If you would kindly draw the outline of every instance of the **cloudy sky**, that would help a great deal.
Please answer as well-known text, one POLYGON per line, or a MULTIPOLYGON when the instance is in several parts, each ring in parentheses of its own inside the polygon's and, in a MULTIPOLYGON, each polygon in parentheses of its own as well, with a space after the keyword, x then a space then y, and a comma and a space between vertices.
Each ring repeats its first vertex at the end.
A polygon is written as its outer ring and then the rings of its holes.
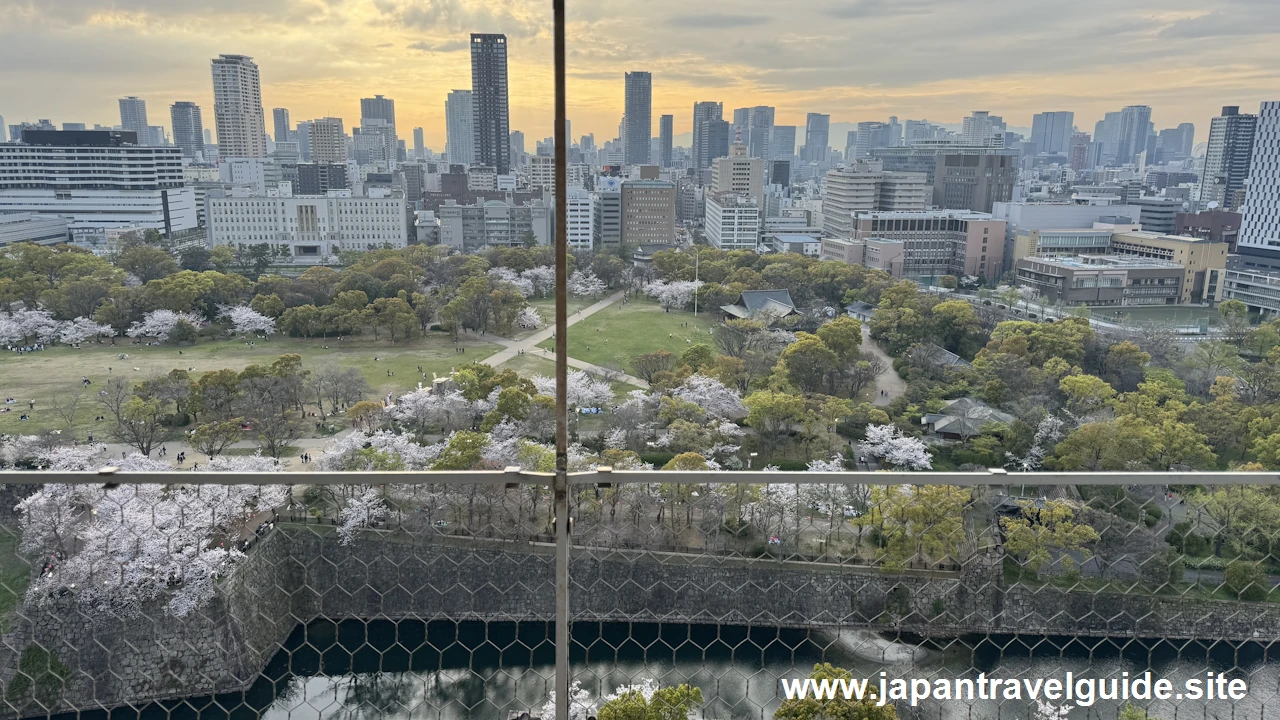
MULTIPOLYGON (((575 136, 593 131, 599 139, 614 138, 622 111, 624 71, 640 69, 654 73, 654 115, 673 113, 678 133, 688 132, 693 101, 722 100, 727 108, 766 103, 778 107, 778 123, 803 125, 805 112, 828 112, 834 122, 885 119, 888 115, 953 123, 975 108, 1003 115, 1012 126, 1029 126, 1033 112, 1073 109, 1078 127, 1089 132, 1102 113, 1129 104, 1151 104, 1157 129, 1193 121, 1203 142, 1209 118, 1227 103, 1255 112, 1260 101, 1280 99, 1280 1, 1268 0, 807 0, 569 0, 569 112, 575 136)), ((443 106, 449 89, 470 87, 467 32, 505 32, 510 39, 511 125, 531 139, 551 134, 551 0, 0 0, 0 113, 7 123, 46 117, 56 122, 119 123, 116 98, 134 94, 147 100, 151 124, 168 124, 168 104, 190 99, 205 108, 206 127, 212 125, 209 59, 220 53, 250 54, 260 66, 269 133, 271 107, 289 107, 295 121, 332 114, 358 123, 358 97, 380 93, 395 98, 402 138, 415 126, 425 127, 428 145, 441 151, 444 140, 443 106)))

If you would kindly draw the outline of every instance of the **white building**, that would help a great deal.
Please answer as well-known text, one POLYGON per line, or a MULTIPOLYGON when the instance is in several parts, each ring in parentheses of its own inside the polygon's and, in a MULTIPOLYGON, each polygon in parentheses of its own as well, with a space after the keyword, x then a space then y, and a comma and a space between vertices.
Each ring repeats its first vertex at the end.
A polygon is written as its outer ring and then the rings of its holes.
POLYGON ((554 192, 555 166, 555 157, 534 155, 528 158, 530 190, 543 189, 554 192))
POLYGON ((69 235, 68 222, 64 219, 49 215, 40 215, 32 213, 14 213, 10 214, 0 214, 0 247, 21 242, 29 242, 45 245, 50 245, 67 242, 69 235))
POLYGON ((1250 165, 1250 175, 1237 245, 1243 253, 1251 249, 1280 250, 1280 159, 1280 101, 1269 101, 1261 104, 1257 119, 1250 165))
POLYGON ((474 138, 473 99, 472 90, 452 90, 446 98, 446 144, 445 153, 450 163, 455 164, 470 165, 475 163, 474 138))
MULTIPOLYGON (((1091 229, 1099 222, 1123 224, 1127 221, 1140 222, 1141 208, 1135 205, 1118 204, 1102 205, 1061 202, 995 202, 993 206, 992 218, 1005 221, 1004 271, 1010 270, 1015 257, 1015 242, 1019 232, 1054 229, 1091 229)), ((1107 196, 1118 202, 1118 198, 1107 196)))
POLYGON ((858 161, 852 165, 831 170, 826 174, 822 202, 823 230, 830 237, 851 237, 854 213, 870 211, 923 211, 925 206, 926 175, 922 173, 884 171, 881 161, 858 161))
POLYGON ((754 250, 759 242, 760 213, 759 199, 745 193, 723 192, 712 192, 706 196, 705 223, 705 231, 708 243, 713 247, 724 250, 754 250))
POLYGON ((258 66, 249 57, 241 55, 222 55, 211 62, 214 97, 214 110, 218 152, 221 157, 264 157, 268 154, 258 66))
POLYGON ((746 194, 763 202, 764 174, 765 160, 747 156, 747 148, 741 144, 735 144, 730 147, 730 156, 713 159, 711 166, 711 192, 729 192, 746 194))
POLYGON ((467 170, 467 186, 468 190, 477 191, 490 191, 498 189, 496 168, 489 166, 474 166, 467 170))
POLYGON ((257 195, 265 195, 267 191, 267 182, 265 169, 266 163, 262 158, 229 158, 220 160, 218 168, 218 182, 227 183, 250 186, 257 195))
POLYGON ((169 233, 198 226, 193 190, 185 187, 181 149, 128 145, 119 131, 103 131, 86 140, 83 133, 48 132, 27 134, 28 143, 0 145, 0 213, 34 213, 60 216, 70 221, 72 229, 132 226, 169 233))
POLYGON ((580 188, 570 187, 567 191, 565 206, 567 229, 567 240, 570 248, 577 250, 592 250, 596 230, 595 223, 596 217, 595 212, 596 200, 591 193, 580 188))
POLYGON ((408 245, 409 235, 405 198, 401 195, 372 188, 368 197, 355 196, 348 190, 332 190, 325 196, 293 196, 286 189, 272 197, 255 196, 243 188, 211 194, 205 199, 209 248, 220 245, 243 246, 266 243, 276 247, 288 247, 295 259, 319 261, 342 250, 371 250, 385 247, 402 248, 408 245))
POLYGON ((553 231, 551 209, 540 200, 536 200, 531 204, 517 205, 501 200, 489 200, 480 205, 459 205, 449 199, 437 212, 440 244, 467 252, 479 250, 489 247, 517 247, 526 245, 531 235, 536 245, 551 245, 553 231))

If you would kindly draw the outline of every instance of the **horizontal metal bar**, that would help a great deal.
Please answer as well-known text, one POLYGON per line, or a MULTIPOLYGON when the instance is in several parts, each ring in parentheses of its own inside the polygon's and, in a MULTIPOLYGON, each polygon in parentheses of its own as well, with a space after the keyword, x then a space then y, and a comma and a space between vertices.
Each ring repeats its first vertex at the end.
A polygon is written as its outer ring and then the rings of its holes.
MULTIPOLYGON (((602 484, 650 483, 685 485, 716 484, 819 484, 1000 486, 1107 485, 1280 485, 1280 474, 1233 472, 1057 472, 1011 473, 998 469, 982 472, 916 472, 894 471, 822 473, 808 472, 713 471, 622 471, 604 468, 569 474, 570 485, 583 486, 602 484)), ((106 467, 98 472, 33 471, 0 471, 0 484, 195 484, 217 485, 236 484, 373 485, 396 484, 412 485, 423 484, 486 485, 527 484, 550 486, 554 474, 516 469, 472 471, 292 472, 275 473, 163 472, 122 472, 106 467)))

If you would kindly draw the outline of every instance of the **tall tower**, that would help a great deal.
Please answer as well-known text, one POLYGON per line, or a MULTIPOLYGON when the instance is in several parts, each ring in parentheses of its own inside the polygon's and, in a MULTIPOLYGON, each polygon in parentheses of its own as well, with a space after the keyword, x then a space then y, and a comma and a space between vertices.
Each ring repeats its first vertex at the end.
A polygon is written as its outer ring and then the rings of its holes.
POLYGON ((808 113, 806 117, 805 138, 800 154, 801 162, 818 162, 825 161, 829 144, 829 136, 830 114, 808 113))
POLYGON ((672 166, 673 144, 673 130, 674 116, 669 114, 660 116, 660 125, 659 134, 660 150, 659 165, 663 168, 669 168, 672 166))
MULTIPOLYGON (((445 152, 449 163, 454 164, 471 165, 476 163, 475 143, 479 133, 474 126, 475 114, 473 107, 473 90, 452 90, 446 98, 446 145, 445 152)), ((507 157, 510 158, 509 138, 503 138, 508 148, 507 157)))
POLYGON ((1136 156, 1146 149, 1147 139, 1151 132, 1151 107, 1143 105, 1136 105, 1123 108, 1120 115, 1119 134, 1116 155, 1116 164, 1121 165, 1134 162, 1136 156))
POLYGON ((190 158, 202 157, 204 152, 204 131, 200 107, 193 102, 182 101, 174 103, 171 107, 171 122, 174 145, 181 149, 183 156, 190 158))
POLYGON ((1280 101, 1262 102, 1257 118, 1252 151, 1248 195, 1248 199, 1243 208, 1238 244, 1242 251, 1246 248, 1264 248, 1269 250, 1280 244, 1280 164, 1274 160, 1280 156, 1280 101))
POLYGON ((502 34, 485 34, 471 33, 471 50, 473 129, 475 162, 495 167, 498 174, 507 174, 510 170, 508 68, 507 37, 502 34))
POLYGON ((1240 114, 1238 106, 1224 106, 1220 116, 1212 118, 1201 183, 1201 200, 1217 202, 1219 207, 1234 206, 1235 195, 1244 185, 1244 181, 1250 176, 1251 162, 1258 123, 1258 115, 1240 114))
POLYGON ((360 99, 362 126, 365 120, 371 119, 384 121, 390 130, 389 146, 393 157, 398 143, 398 135, 396 131, 395 110, 395 101, 378 94, 371 98, 364 98, 360 99))
POLYGON ((310 156, 312 161, 318 163, 332 163, 345 164, 347 160, 346 139, 342 119, 329 117, 315 120, 311 122, 309 135, 310 139, 310 156))
POLYGON ((259 69, 249 56, 224 54, 211 61, 214 96, 214 109, 219 155, 228 158, 257 158, 266 157, 265 125, 261 96, 259 69))
POLYGON ((414 151, 414 157, 421 159, 425 157, 424 129, 421 127, 416 127, 413 129, 414 151))
POLYGON ((1052 111, 1034 114, 1030 141, 1034 147, 1036 153, 1057 154, 1067 155, 1071 147, 1074 123, 1074 113, 1070 111, 1052 111))
POLYGON ((695 102, 693 110, 692 143, 691 152, 694 165, 698 169, 709 167, 710 160, 708 156, 707 125, 708 121, 719 121, 723 119, 723 104, 719 102, 702 101, 704 102, 695 102))
POLYGON ((624 152, 624 163, 630 165, 650 164, 651 160, 650 155, 650 146, 652 138, 652 80, 651 73, 642 71, 625 72, 625 102, 626 132, 623 138, 624 152))
POLYGON ((123 130, 137 133, 139 144, 143 144, 149 136, 148 122, 145 101, 133 96, 118 99, 122 126, 123 130))
POLYGON ((273 122, 274 132, 273 139, 277 142, 286 142, 292 139, 290 116, 290 111, 286 108, 273 108, 273 122))

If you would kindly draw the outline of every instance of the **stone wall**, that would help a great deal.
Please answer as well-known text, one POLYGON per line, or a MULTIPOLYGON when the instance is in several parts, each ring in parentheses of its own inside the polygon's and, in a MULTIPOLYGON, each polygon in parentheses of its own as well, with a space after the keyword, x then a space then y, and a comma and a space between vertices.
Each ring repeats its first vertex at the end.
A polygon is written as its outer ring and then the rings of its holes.
MULTIPOLYGON (((392 534, 369 534, 346 548, 333 535, 297 527, 281 527, 263 539, 211 603, 180 621, 157 609, 140 618, 94 617, 73 607, 24 619, 0 649, 0 679, 7 687, 19 655, 30 642, 51 650, 73 670, 71 680, 56 709, 102 707, 245 690, 297 626, 318 618, 522 621, 554 619, 554 557, 547 546, 456 541, 429 544, 392 534)), ((571 568, 571 602, 574 620, 737 624, 798 627, 854 627, 908 631, 936 637, 986 633, 1190 638, 1195 637, 1242 641, 1280 637, 1280 610, 1271 605, 1001 586, 1000 559, 996 554, 979 556, 960 573, 901 572, 890 574, 864 568, 640 552, 594 550, 577 552, 571 568)), ((40 714, 56 708, 6 703, 6 716, 40 714)))

